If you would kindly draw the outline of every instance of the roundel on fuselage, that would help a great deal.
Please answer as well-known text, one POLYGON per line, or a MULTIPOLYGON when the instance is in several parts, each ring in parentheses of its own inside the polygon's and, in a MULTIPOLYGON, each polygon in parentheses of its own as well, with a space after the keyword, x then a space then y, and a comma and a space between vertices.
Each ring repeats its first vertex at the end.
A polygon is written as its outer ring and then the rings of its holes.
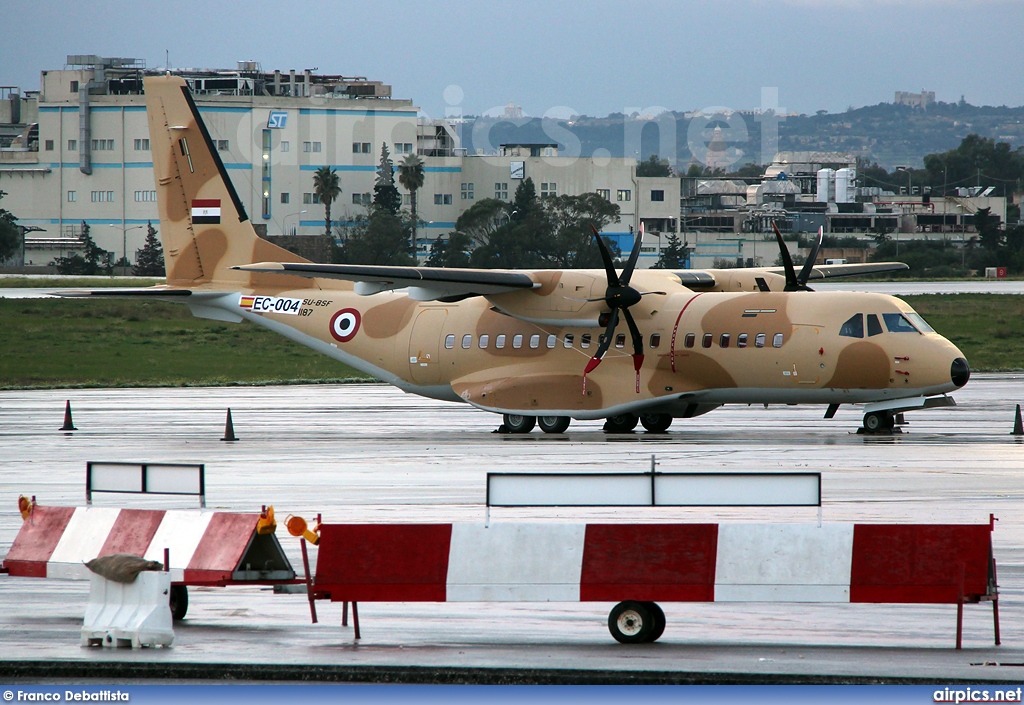
POLYGON ((330 333, 336 340, 343 343, 352 340, 356 334, 359 328, 361 319, 360 313, 356 309, 346 308, 335 313, 330 320, 330 333))

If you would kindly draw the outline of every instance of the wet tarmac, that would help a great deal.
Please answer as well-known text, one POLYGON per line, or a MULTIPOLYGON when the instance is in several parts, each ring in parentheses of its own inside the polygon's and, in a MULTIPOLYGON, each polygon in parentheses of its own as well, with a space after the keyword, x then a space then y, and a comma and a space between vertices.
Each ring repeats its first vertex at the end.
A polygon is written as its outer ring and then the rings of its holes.
MULTIPOLYGON (((824 522, 987 523, 990 512, 999 518, 993 540, 999 568, 1003 646, 992 646, 992 608, 986 604, 965 607, 964 650, 954 651, 955 605, 663 604, 669 627, 655 645, 623 646, 613 641, 605 626, 610 603, 554 604, 360 603, 362 640, 340 624, 341 605, 319 602, 320 624, 311 624, 305 595, 277 595, 260 587, 190 589, 189 617, 177 625, 175 647, 140 651, 85 649, 78 646, 88 584, 0 576, 0 673, 100 674, 121 663, 139 678, 202 677, 196 669, 226 668, 237 678, 306 678, 315 668, 343 674, 412 673, 411 680, 443 680, 456 674, 518 673, 533 683, 558 673, 575 682, 635 682, 646 675, 653 682, 925 680, 930 682, 1024 680, 1024 439, 1011 436, 1016 402, 1024 402, 1024 376, 978 374, 956 396, 958 407, 909 413, 905 434, 894 436, 858 436, 861 412, 845 406, 828 422, 821 407, 726 407, 694 420, 677 420, 668 434, 606 436, 599 422, 575 422, 565 435, 508 436, 492 433, 500 419, 465 406, 420 399, 382 385, 25 391, 0 391, 0 555, 5 554, 21 525, 15 502, 19 494, 36 495, 44 505, 84 505, 84 465, 91 460, 206 463, 207 506, 248 512, 273 503, 279 516, 323 514, 325 522, 483 521, 487 471, 645 471, 655 453, 660 470, 821 470, 824 522), (231 407, 238 443, 221 443, 226 408, 231 407), (59 432, 66 399, 70 399, 78 432, 59 432)), ((491 509, 491 521, 741 522, 817 522, 815 508, 491 509)), ((144 506, 138 498, 112 494, 95 500, 102 506, 144 506)), ((302 566, 297 543, 280 527, 279 536, 296 568, 302 566)), ((189 500, 160 498, 160 507, 196 506, 189 500)))

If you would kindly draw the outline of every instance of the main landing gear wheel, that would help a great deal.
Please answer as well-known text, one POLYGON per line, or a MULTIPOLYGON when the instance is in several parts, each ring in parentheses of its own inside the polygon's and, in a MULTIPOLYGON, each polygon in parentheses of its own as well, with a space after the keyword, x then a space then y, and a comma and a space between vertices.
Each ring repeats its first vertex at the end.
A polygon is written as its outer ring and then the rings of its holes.
POLYGON ((639 417, 633 414, 621 414, 607 418, 603 430, 607 433, 627 433, 633 431, 639 422, 639 417))
POLYGON ((608 620, 609 630, 614 639, 621 643, 632 644, 652 642, 663 634, 665 622, 664 614, 658 606, 651 602, 624 601, 619 603, 611 610, 608 620))
POLYGON ((641 424, 648 432, 655 433, 662 433, 666 432, 673 422, 673 417, 668 414, 658 414, 641 414, 639 418, 641 424))
POLYGON ((866 413, 863 419, 863 426, 865 431, 869 433, 883 432, 892 430, 894 426, 894 418, 892 414, 884 411, 866 413))
POLYGON ((177 621, 184 618, 188 609, 188 597, 187 586, 183 585, 172 585, 170 589, 169 598, 169 605, 173 620, 177 621))
POLYGON ((538 425, 544 433, 555 434, 560 434, 565 432, 569 426, 571 421, 570 417, 564 416, 538 416, 537 421, 538 425))
POLYGON ((514 414, 503 414, 503 422, 510 433, 517 434, 523 434, 528 433, 534 428, 536 421, 536 417, 514 414))

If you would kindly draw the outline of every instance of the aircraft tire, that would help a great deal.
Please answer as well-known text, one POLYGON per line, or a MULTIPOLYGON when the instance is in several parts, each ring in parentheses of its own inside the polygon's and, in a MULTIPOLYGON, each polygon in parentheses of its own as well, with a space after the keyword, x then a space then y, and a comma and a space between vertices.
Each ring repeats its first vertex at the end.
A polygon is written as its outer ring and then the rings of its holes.
POLYGON ((565 432, 568 428, 571 422, 571 418, 566 416, 539 416, 537 419, 537 424, 544 433, 555 434, 560 434, 565 432))
POLYGON ((172 585, 169 594, 169 605, 173 620, 178 621, 183 619, 187 613, 188 607, 188 595, 187 586, 183 585, 172 585))
POLYGON ((894 425, 894 419, 892 415, 884 411, 866 413, 863 420, 864 429, 869 433, 883 432, 892 429, 894 425))
POLYGON ((673 417, 668 414, 641 414, 639 418, 641 424, 648 432, 655 433, 662 433, 666 432, 673 422, 673 417))
POLYGON ((650 609, 650 603, 633 601, 624 601, 619 603, 611 610, 608 620, 608 628, 613 638, 620 643, 629 644, 647 643, 653 640, 652 636, 656 630, 655 618, 650 609))
POLYGON ((516 414, 503 414, 503 420, 504 424, 508 429, 510 433, 517 434, 522 434, 529 433, 534 427, 536 423, 536 417, 516 414))
POLYGON ((603 430, 607 433, 628 433, 634 430, 639 422, 639 418, 636 414, 621 414, 607 418, 603 430))

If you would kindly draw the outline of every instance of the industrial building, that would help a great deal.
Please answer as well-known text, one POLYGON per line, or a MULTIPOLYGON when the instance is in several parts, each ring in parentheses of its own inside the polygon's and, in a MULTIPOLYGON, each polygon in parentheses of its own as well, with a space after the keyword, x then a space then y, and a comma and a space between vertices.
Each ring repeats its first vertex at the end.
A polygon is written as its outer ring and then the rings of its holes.
MULTIPOLYGON (((425 185, 418 191, 419 255, 425 256, 433 239, 453 231, 458 216, 481 198, 511 200, 521 180, 532 177, 539 196, 599 191, 621 206, 621 218, 604 233, 627 249, 640 222, 639 205, 660 229, 678 229, 679 181, 672 178, 643 186, 635 176, 635 160, 604 158, 598 166, 592 159, 559 156, 557 145, 504 145, 494 154, 468 154, 460 147, 458 123, 420 118, 412 100, 393 98, 390 85, 360 77, 318 75, 311 71, 264 71, 257 62, 239 62, 234 70, 175 69, 188 82, 207 127, 250 218, 262 236, 323 234, 324 210, 313 192, 313 172, 326 164, 339 173, 342 192, 331 208, 335 228, 354 224, 370 203, 382 145, 386 144, 396 165, 406 154, 419 153, 425 162, 425 185)), ((8 87, 0 96, 0 188, 8 194, 3 203, 27 229, 24 265, 43 265, 77 248, 83 221, 99 246, 131 261, 145 238, 146 223, 158 220, 142 80, 147 73, 159 73, 136 59, 73 55, 62 70, 42 71, 40 91, 24 92, 8 87)))

